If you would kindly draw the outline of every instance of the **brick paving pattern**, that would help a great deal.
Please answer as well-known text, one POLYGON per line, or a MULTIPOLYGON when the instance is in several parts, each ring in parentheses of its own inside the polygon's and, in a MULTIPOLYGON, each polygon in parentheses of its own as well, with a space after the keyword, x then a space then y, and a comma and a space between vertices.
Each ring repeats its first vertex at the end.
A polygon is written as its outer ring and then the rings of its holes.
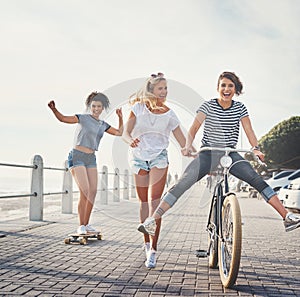
POLYGON ((178 202, 164 217, 159 245, 157 268, 148 270, 144 265, 145 257, 142 247, 142 235, 136 230, 139 206, 136 197, 126 201, 122 200, 118 203, 110 201, 108 205, 96 205, 92 217, 93 225, 101 228, 104 240, 90 240, 88 245, 64 244, 64 238, 77 228, 77 214, 53 216, 52 220, 41 223, 31 222, 14 221, 0 224, 0 233, 7 236, 0 238, 0 296, 7 296, 134 296, 138 297, 155 296, 284 296, 300 296, 300 229, 286 233, 283 227, 282 221, 275 211, 262 200, 248 197, 244 194, 239 196, 243 220, 243 239, 241 265, 236 285, 231 289, 224 289, 221 284, 218 270, 208 268, 207 259, 198 259, 195 255, 195 250, 207 248, 207 235, 205 231, 208 203, 208 192, 204 185, 196 185, 184 196, 178 202))

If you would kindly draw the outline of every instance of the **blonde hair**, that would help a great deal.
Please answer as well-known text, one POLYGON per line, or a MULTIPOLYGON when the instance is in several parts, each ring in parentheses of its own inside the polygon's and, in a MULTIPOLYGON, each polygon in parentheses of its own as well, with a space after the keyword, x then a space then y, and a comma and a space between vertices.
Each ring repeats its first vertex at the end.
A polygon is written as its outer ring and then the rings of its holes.
POLYGON ((152 74, 146 81, 143 87, 137 91, 137 92, 130 96, 130 97, 129 101, 131 105, 135 104, 137 102, 143 103, 145 104, 152 109, 160 109, 163 107, 157 106, 157 98, 154 96, 153 91, 154 87, 160 82, 162 81, 166 81, 166 78, 164 78, 164 74, 160 72, 156 74, 152 74))

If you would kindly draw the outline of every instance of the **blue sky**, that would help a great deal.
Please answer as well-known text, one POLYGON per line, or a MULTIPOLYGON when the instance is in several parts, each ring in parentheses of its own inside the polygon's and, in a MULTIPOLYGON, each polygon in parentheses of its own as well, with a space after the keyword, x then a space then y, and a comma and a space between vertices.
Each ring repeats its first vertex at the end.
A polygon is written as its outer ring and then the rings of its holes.
MULTIPOLYGON (((199 103, 189 96, 190 90, 199 94, 199 98, 209 99, 216 96, 216 82, 219 74, 225 70, 235 71, 244 83, 245 93, 240 98, 247 106, 258 138, 264 135, 276 124, 295 115, 299 115, 300 102, 297 98, 300 90, 300 19, 300 2, 296 0, 238 0, 234 1, 188 0, 164 1, 124 0, 80 0, 24 0, 0 0, 0 35, 1 107, 0 112, 1 162, 28 164, 35 154, 41 154, 47 166, 61 166, 72 146, 75 126, 59 123, 48 110, 47 102, 54 98, 61 112, 69 115, 83 111, 85 98, 91 92, 118 89, 117 96, 112 98, 112 112, 115 107, 126 103, 129 95, 140 86, 131 84, 132 80, 144 78, 154 72, 161 71, 172 81, 182 84, 183 94, 177 97, 170 86, 169 98, 178 108, 178 117, 182 119, 183 126, 187 129, 199 103), (118 87, 123 83, 127 86, 123 89, 118 87)), ((99 155, 99 163, 111 153, 112 137, 107 135, 103 140, 99 155)), ((116 116, 108 114, 102 115, 112 124, 116 124, 116 116)), ((128 106, 124 106, 125 114, 128 106)))

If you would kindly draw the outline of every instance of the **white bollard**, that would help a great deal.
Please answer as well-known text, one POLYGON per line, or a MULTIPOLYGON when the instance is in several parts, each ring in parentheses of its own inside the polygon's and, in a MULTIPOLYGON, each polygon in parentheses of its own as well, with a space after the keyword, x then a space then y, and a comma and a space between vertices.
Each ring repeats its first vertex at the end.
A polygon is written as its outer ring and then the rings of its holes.
POLYGON ((133 174, 129 175, 131 176, 131 184, 130 182, 131 196, 132 198, 136 198, 136 192, 134 179, 133 174))
POLYGON ((63 181, 63 185, 62 192, 68 192, 62 194, 62 213, 65 214, 72 214, 73 210, 73 182, 71 173, 69 169, 68 168, 68 161, 65 161, 64 167, 65 165, 66 171, 64 172, 63 181))
POLYGON ((43 219, 43 160, 41 156, 39 155, 35 155, 33 161, 33 166, 35 166, 38 168, 33 168, 32 171, 31 189, 31 193, 35 193, 35 196, 31 196, 30 198, 29 219, 29 220, 34 221, 42 221, 43 219))
POLYGON ((114 182, 113 189, 113 201, 116 202, 120 202, 120 182, 119 169, 117 168, 115 168, 114 182))
POLYGON ((124 173, 123 188, 124 188, 123 191, 123 199, 125 200, 129 200, 129 173, 127 169, 125 169, 124 173))
POLYGON ((102 168, 102 174, 100 184, 100 204, 102 204, 107 205, 108 203, 108 170, 107 166, 104 165, 102 168))

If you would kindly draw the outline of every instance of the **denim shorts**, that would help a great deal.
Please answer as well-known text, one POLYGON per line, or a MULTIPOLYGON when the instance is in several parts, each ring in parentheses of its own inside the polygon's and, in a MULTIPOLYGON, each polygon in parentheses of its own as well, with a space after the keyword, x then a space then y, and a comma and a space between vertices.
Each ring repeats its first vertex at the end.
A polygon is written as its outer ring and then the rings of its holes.
POLYGON ((155 159, 148 161, 142 160, 138 158, 134 157, 133 158, 131 161, 131 169, 134 174, 138 174, 139 170, 142 169, 146 171, 150 171, 152 168, 156 167, 160 169, 168 167, 169 163, 168 158, 168 154, 166 149, 164 149, 155 159))
POLYGON ((87 168, 92 168, 97 167, 95 153, 87 153, 74 149, 72 149, 69 154, 68 157, 68 164, 69 168, 77 167, 79 166, 83 166, 87 168))

